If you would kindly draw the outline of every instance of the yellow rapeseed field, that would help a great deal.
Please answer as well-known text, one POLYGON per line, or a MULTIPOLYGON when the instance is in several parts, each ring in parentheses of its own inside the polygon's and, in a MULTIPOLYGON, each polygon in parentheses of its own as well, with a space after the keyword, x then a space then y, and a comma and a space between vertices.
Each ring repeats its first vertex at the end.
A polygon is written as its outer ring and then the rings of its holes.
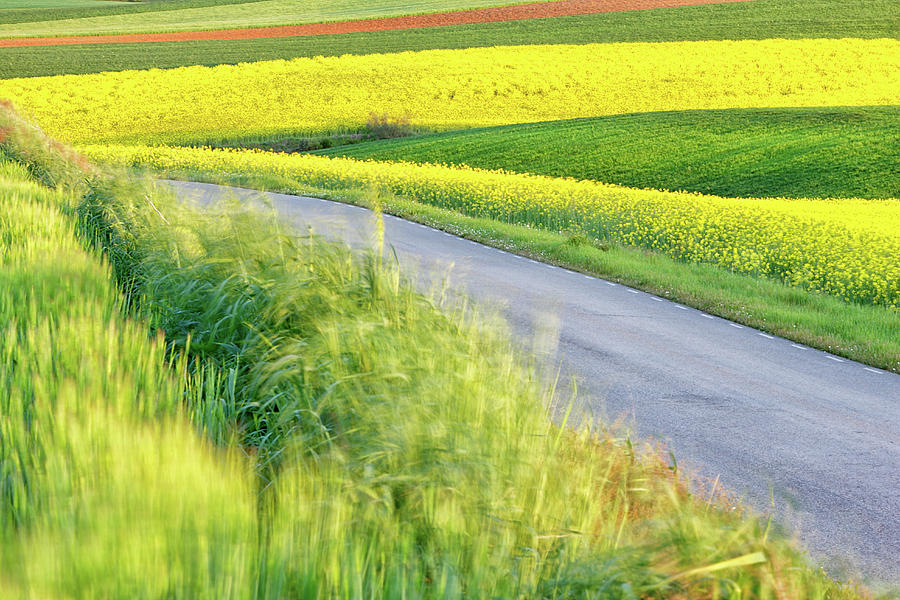
POLYGON ((191 143, 286 133, 312 134, 361 129, 372 113, 396 117, 407 116, 414 126, 438 130, 649 111, 714 108, 900 104, 900 41, 847 39, 770 40, 527 46, 425 51, 382 55, 304 58, 246 64, 1 80, 0 97, 8 98, 38 121, 49 134, 71 142, 191 143))
POLYGON ((473 215, 555 230, 580 230, 593 237, 660 251, 680 260, 715 264, 739 273, 769 277, 810 290, 824 292, 849 301, 900 308, 900 202, 852 199, 834 200, 750 200, 627 188, 593 182, 426 164, 394 163, 245 151, 135 146, 88 146, 83 149, 91 158, 114 164, 143 165, 166 169, 195 169, 222 174, 263 174, 287 177, 310 186, 335 190, 361 186, 386 190, 401 197, 473 215), (860 219, 859 214, 880 217, 871 221, 860 219))

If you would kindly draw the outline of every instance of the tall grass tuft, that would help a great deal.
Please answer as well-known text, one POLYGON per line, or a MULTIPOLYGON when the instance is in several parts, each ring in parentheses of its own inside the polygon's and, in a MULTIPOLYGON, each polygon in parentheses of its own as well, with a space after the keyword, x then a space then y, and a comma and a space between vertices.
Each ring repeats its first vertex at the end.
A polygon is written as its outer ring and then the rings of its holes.
POLYGON ((10 101, 0 97, 0 160, 17 162, 25 167, 31 176, 48 187, 83 190, 87 180, 97 173, 96 169, 82 156, 67 146, 44 134, 38 126, 21 116, 10 101))

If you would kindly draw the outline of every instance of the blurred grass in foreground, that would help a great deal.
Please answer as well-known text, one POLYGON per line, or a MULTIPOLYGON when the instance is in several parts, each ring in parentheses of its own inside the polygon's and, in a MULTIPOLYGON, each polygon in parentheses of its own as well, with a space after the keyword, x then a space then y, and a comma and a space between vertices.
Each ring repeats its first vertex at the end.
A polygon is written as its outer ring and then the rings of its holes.
MULTIPOLYGON (((0 596, 15 598, 462 598, 856 598, 858 592, 830 580, 763 524, 714 500, 700 500, 651 452, 601 431, 553 426, 547 415, 554 397, 515 353, 500 326, 488 326, 460 306, 446 314, 405 284, 394 269, 373 255, 355 256, 346 248, 280 231, 274 217, 229 205, 203 214, 177 203, 147 182, 105 178, 73 170, 64 187, 88 190, 83 196, 45 189, 28 180, 40 169, 11 163, 38 133, 0 111, 4 126, 21 144, 0 146, 0 351, 2 502, 0 526, 0 596), (127 302, 117 293, 109 270, 76 237, 105 252, 127 302)), ((30 161, 68 160, 51 148, 30 161)))
POLYGON ((27 181, 24 168, 5 162, 0 167, 0 500, 0 595, 4 597, 222 597, 234 586, 247 586, 255 552, 251 470, 238 464, 233 450, 217 449, 193 432, 181 411, 183 365, 170 370, 161 339, 152 339, 144 326, 122 319, 117 292, 106 269, 76 241, 72 221, 58 210, 69 199, 27 181))

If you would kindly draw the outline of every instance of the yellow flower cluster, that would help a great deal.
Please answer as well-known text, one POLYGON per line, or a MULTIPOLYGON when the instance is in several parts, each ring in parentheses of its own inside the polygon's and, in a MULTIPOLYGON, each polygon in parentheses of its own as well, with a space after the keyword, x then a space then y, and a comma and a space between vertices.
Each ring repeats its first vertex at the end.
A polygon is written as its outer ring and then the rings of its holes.
POLYGON ((0 80, 0 98, 8 98, 38 121, 49 134, 70 142, 173 143, 214 143, 218 140, 286 134, 314 134, 361 129, 372 114, 405 117, 416 127, 439 130, 650 111, 719 108, 900 104, 900 40, 823 39, 791 40, 768 40, 525 46, 426 51, 381 55, 306 58, 231 65, 0 80))
POLYGON ((579 230, 595 237, 660 251, 680 260, 715 264, 735 272, 772 278, 811 290, 824 292, 848 301, 900 307, 900 202, 851 199, 814 201, 732 199, 684 193, 632 189, 593 182, 435 165, 381 162, 259 152, 136 146, 88 146, 83 149, 89 157, 106 163, 148 166, 165 169, 193 169, 222 174, 261 174, 281 176, 318 188, 335 189, 364 186, 387 190, 403 198, 458 211, 462 213, 559 231, 569 229, 579 230), (867 223, 852 216, 859 213, 880 215, 880 221, 867 223))

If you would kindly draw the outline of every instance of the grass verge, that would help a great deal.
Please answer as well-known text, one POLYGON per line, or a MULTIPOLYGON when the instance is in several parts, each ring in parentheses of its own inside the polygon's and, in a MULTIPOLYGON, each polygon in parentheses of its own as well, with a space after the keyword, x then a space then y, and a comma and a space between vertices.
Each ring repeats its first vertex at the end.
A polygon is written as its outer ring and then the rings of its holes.
MULTIPOLYGON (((556 233, 490 219, 467 216, 453 211, 393 196, 382 199, 384 211, 490 245, 564 267, 616 281, 776 335, 867 364, 900 373, 900 345, 896 335, 900 322, 898 312, 880 307, 847 303, 826 295, 809 292, 777 282, 737 274, 711 265, 682 263, 657 252, 624 246, 610 242, 597 242, 578 234, 556 233)), ((362 189, 341 190, 316 188, 287 177, 243 173, 229 176, 195 169, 185 170, 169 169, 161 172, 167 177, 315 196, 366 206, 370 206, 369 191, 362 189)))

